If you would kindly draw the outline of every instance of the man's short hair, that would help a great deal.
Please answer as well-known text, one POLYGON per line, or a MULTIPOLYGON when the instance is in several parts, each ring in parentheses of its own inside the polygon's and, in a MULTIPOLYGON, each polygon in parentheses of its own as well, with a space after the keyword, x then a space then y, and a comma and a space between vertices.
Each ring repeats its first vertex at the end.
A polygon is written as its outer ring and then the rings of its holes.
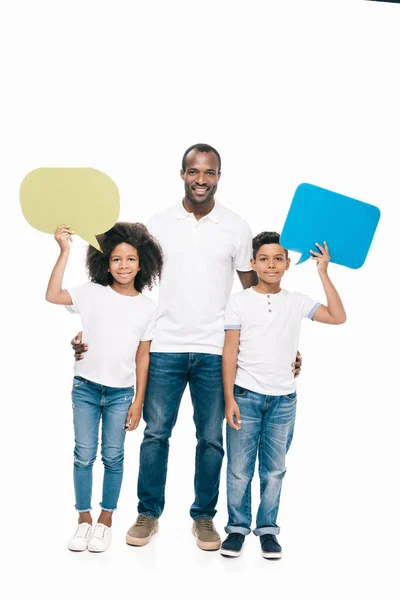
POLYGON ((186 150, 183 156, 182 161, 182 168, 183 172, 186 172, 186 158, 189 153, 193 150, 197 150, 199 152, 210 152, 214 153, 217 157, 219 165, 218 168, 218 173, 222 172, 221 171, 221 159, 220 155, 216 149, 211 146, 207 144, 198 143, 198 144, 193 145, 186 150))

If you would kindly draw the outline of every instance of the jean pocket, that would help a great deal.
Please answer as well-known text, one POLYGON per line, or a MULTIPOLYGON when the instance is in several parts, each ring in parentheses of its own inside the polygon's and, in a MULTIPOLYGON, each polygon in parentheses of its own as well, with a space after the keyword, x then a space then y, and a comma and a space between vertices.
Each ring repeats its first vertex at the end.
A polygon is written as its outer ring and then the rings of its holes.
POLYGON ((242 387, 235 384, 234 385, 234 396, 239 397, 243 397, 246 395, 247 391, 247 389, 242 387))
POLYGON ((293 401, 297 400, 297 393, 295 392, 284 396, 286 399, 293 402, 293 401))
POLYGON ((73 381, 73 389, 75 389, 87 383, 87 380, 84 379, 79 376, 74 376, 73 381))

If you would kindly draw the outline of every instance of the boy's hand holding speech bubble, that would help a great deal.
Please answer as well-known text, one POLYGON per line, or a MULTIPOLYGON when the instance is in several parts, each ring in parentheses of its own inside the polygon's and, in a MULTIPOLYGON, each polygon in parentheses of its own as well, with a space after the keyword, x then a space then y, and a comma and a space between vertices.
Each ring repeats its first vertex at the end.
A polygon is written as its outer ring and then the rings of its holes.
POLYGON ((315 247, 316 242, 321 243, 326 240, 328 242, 331 262, 355 269, 360 268, 364 263, 380 218, 380 211, 377 207, 331 191, 306 183, 299 185, 295 192, 280 238, 280 242, 283 247, 301 253, 298 265, 311 257, 310 249, 315 247))
POLYGON ((23 214, 30 225, 42 232, 54 234, 60 225, 67 225, 77 234, 98 250, 101 250, 95 236, 109 230, 118 220, 120 205, 118 188, 111 178, 102 172, 91 168, 40 168, 29 172, 20 185, 20 201, 23 214))

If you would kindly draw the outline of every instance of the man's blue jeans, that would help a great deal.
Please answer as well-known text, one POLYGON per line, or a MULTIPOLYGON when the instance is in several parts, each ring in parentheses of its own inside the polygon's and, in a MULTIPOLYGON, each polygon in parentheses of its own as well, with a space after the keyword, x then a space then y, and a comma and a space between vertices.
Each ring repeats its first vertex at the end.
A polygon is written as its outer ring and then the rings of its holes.
POLYGON ((258 536, 265 534, 278 534, 280 530, 276 523, 279 505, 282 481, 286 471, 285 456, 292 442, 296 409, 296 393, 285 396, 273 396, 260 394, 235 385, 234 396, 241 414, 241 428, 237 431, 227 425, 227 456, 228 460, 227 473, 228 524, 224 531, 228 533, 240 533, 246 535, 251 531, 252 516, 251 511, 251 485, 255 467, 256 456, 258 451, 260 487, 260 502, 256 519, 256 528, 253 532, 258 536))
POLYGON ((200 353, 160 353, 152 352, 150 356, 150 366, 143 413, 146 426, 140 452, 140 465, 138 483, 138 512, 158 519, 163 510, 165 501, 165 489, 169 448, 169 439, 177 419, 181 399, 187 384, 189 384, 194 414, 197 441, 195 471, 195 498, 190 510, 193 519, 212 518, 216 512, 215 508, 218 498, 221 467, 224 453, 223 444, 222 426, 224 415, 224 403, 221 368, 223 358, 219 355, 200 353))
POLYGON ((81 377, 74 377, 72 392, 73 413, 75 437, 74 460, 74 482, 76 502, 75 508, 80 512, 85 512, 91 510, 92 479, 92 470, 97 452, 100 417, 102 421, 102 436, 101 453, 104 466, 104 474, 101 506, 103 510, 112 511, 116 509, 122 481, 124 453, 125 429, 126 416, 134 394, 134 386, 127 388, 117 388, 105 386, 92 382, 81 377))

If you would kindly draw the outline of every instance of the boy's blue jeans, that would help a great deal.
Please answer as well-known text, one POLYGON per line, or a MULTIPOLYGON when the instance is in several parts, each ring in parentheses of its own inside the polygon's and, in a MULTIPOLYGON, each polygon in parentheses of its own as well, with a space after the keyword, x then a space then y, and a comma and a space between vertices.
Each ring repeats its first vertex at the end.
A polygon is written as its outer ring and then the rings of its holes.
POLYGON ((236 431, 227 424, 227 456, 228 460, 227 475, 228 525, 224 528, 227 533, 240 533, 246 535, 251 532, 252 515, 251 510, 251 485, 254 472, 257 453, 259 462, 260 494, 260 502, 256 519, 256 528, 252 531, 258 536, 265 534, 278 534, 280 530, 276 523, 279 505, 282 481, 286 471, 285 464, 285 456, 292 442, 296 409, 296 393, 285 396, 273 396, 260 394, 235 385, 234 396, 241 414, 241 428, 236 431))
POLYGON ((104 466, 104 474, 101 506, 103 510, 112 511, 116 509, 122 481, 123 473, 125 430, 126 417, 134 394, 134 386, 126 388, 116 388, 101 385, 79 377, 74 377, 72 392, 73 413, 75 437, 74 460, 74 482, 76 502, 75 508, 80 512, 91 511, 92 480, 92 469, 97 452, 100 417, 102 421, 102 434, 101 453, 104 466))
POLYGON ((164 507, 169 445, 169 439, 177 419, 181 398, 188 383, 190 388, 197 441, 194 484, 195 498, 190 510, 193 519, 212 518, 216 512, 215 508, 218 498, 221 467, 224 453, 222 427, 224 415, 224 404, 222 380, 222 356, 204 353, 162 353, 152 352, 150 356, 150 365, 143 414, 146 426, 140 452, 140 465, 138 483, 138 512, 155 518, 160 516, 164 507))

